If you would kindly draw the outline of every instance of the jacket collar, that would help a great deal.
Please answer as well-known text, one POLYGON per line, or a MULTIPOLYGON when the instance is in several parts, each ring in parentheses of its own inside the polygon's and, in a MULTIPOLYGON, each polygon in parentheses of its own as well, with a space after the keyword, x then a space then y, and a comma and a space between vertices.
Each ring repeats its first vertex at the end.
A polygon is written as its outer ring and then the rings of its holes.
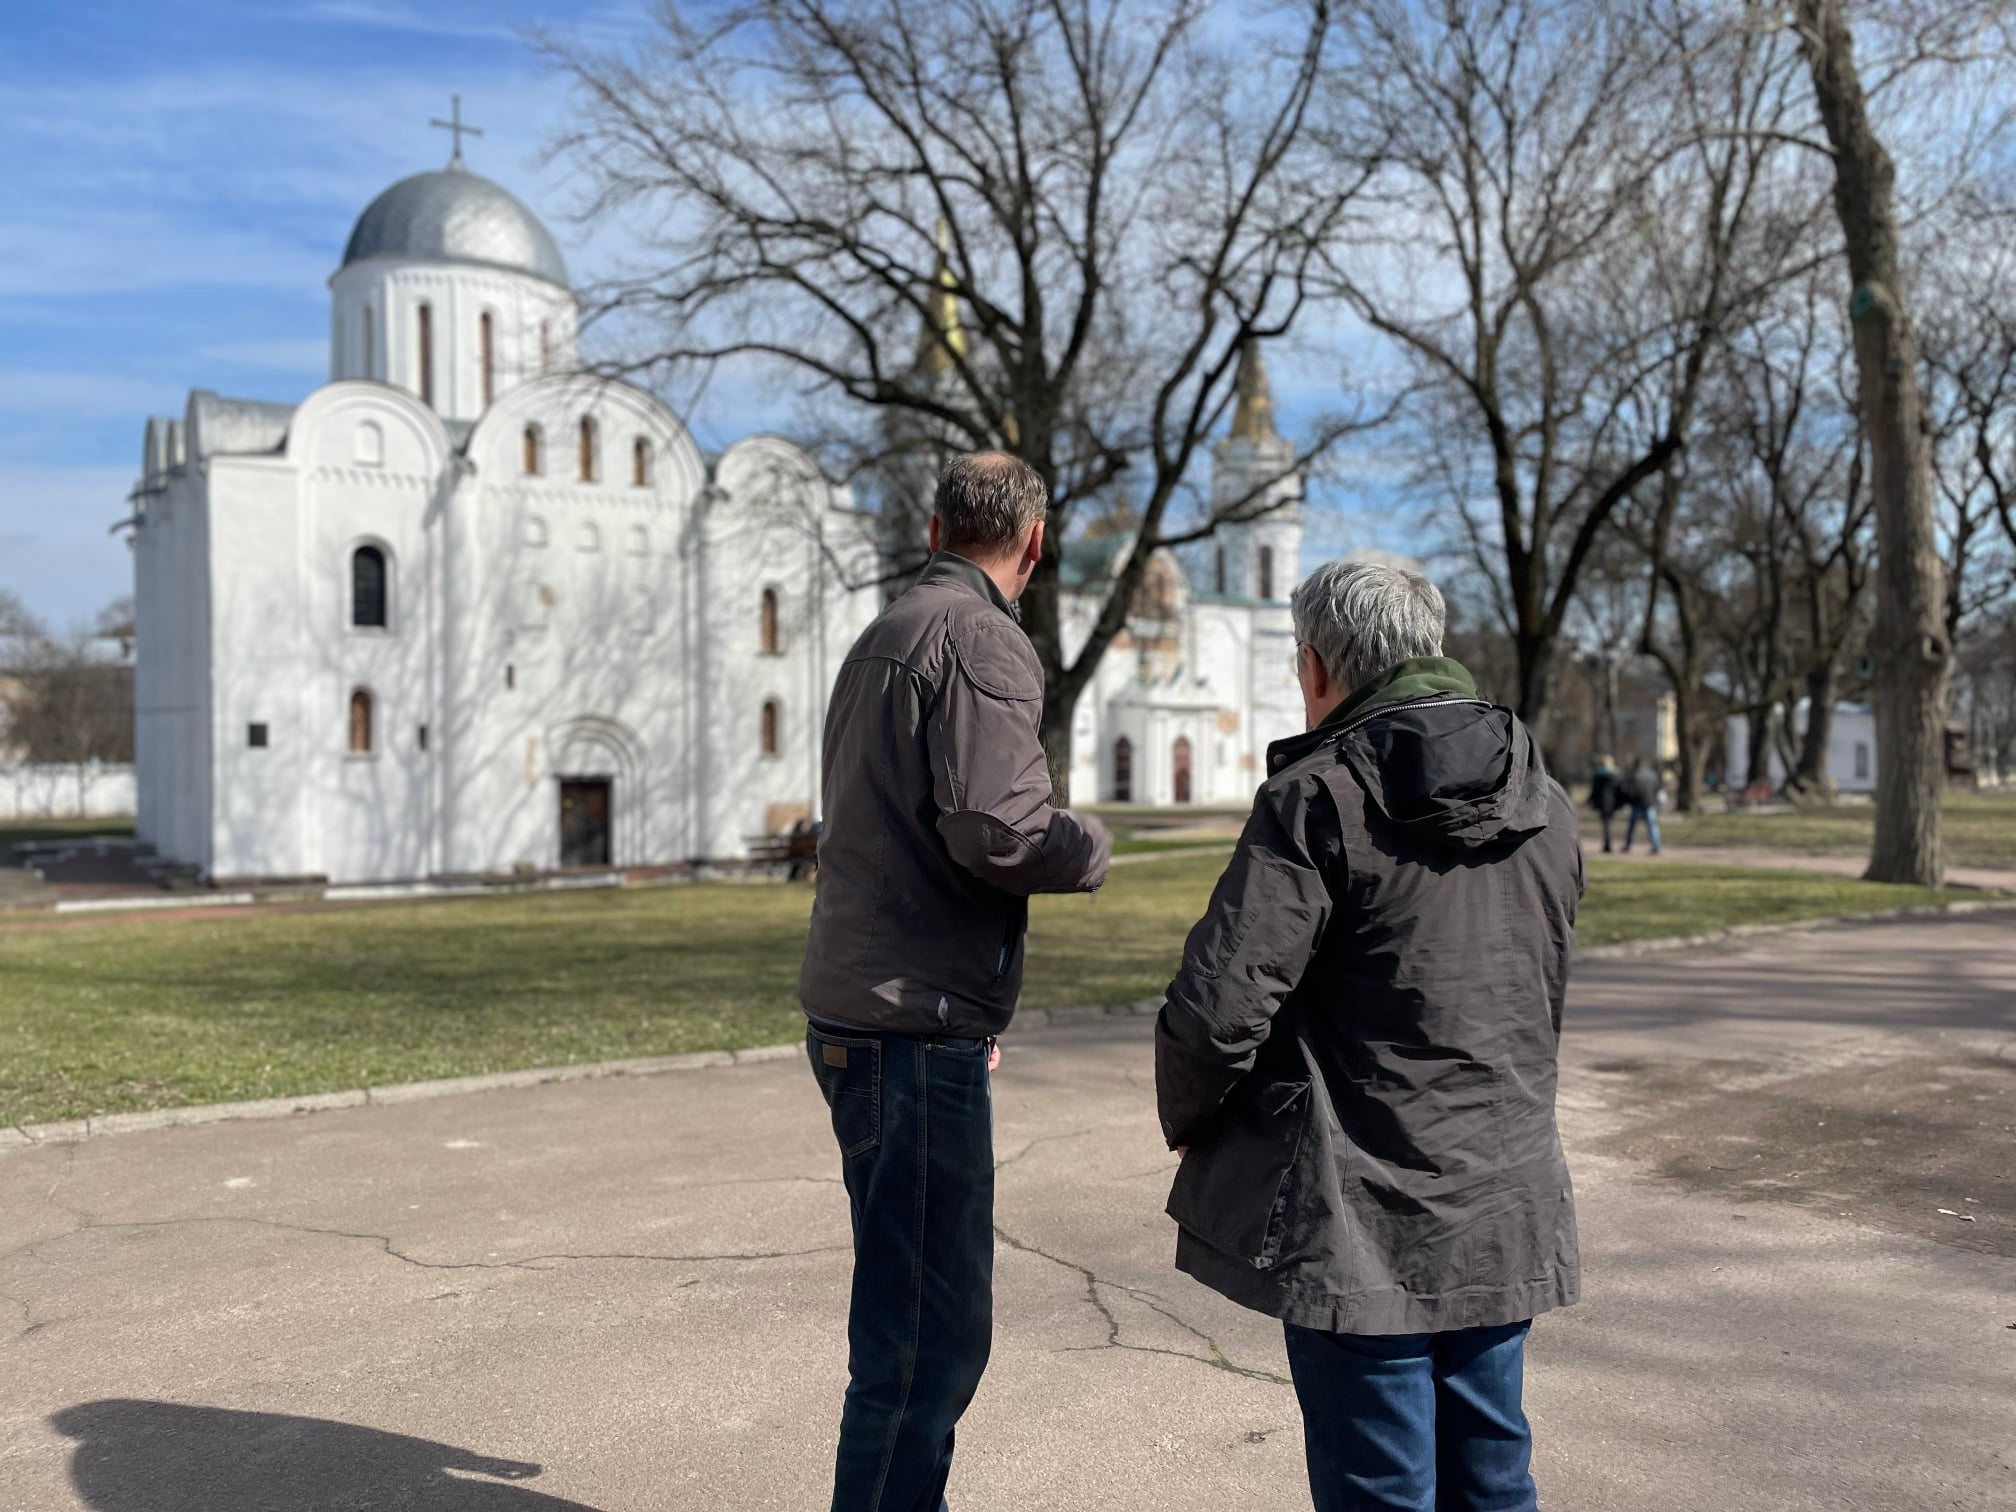
POLYGON ((1374 709, 1428 697, 1476 699, 1475 678, 1459 663, 1447 657, 1418 657, 1402 661, 1346 697, 1312 729, 1271 743, 1267 753, 1267 772, 1270 777, 1357 722, 1374 709))
POLYGON ((941 550, 932 556, 921 571, 917 580, 919 586, 941 584, 959 586, 988 600, 1003 612, 1019 622, 1020 618, 1019 606, 1005 596, 987 573, 977 564, 953 552, 941 550))

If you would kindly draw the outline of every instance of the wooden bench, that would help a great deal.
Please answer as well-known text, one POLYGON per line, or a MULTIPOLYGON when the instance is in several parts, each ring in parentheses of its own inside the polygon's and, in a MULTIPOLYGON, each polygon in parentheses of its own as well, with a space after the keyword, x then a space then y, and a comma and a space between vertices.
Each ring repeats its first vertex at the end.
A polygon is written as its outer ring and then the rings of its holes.
POLYGON ((752 865, 785 866, 790 881, 811 876, 816 869, 818 836, 813 829, 789 833, 746 836, 745 843, 752 865))

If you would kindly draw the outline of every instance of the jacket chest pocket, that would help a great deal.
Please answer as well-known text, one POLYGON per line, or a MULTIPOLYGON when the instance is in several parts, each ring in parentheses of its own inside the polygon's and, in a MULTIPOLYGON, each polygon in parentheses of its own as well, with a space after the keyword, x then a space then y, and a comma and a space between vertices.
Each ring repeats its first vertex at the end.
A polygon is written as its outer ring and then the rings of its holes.
POLYGON ((808 1049, 818 1083, 829 1108, 833 1131, 844 1159, 869 1152, 879 1144, 883 1042, 874 1038, 836 1036, 814 1028, 808 1031, 808 1049))
POLYGON ((1313 1101, 1310 1081, 1270 1082, 1229 1108, 1203 1141, 1194 1146, 1179 1168, 1166 1211, 1184 1228, 1217 1249, 1265 1269, 1279 1257, 1295 1190, 1293 1177, 1308 1131, 1313 1101))

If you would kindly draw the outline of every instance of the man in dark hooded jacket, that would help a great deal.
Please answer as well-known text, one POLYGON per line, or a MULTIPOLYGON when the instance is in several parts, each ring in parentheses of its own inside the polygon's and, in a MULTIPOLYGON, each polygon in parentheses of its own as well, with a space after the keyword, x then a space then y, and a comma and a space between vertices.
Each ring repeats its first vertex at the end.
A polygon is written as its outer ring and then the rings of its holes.
POLYGON ((1183 1155, 1167 1209, 1180 1225, 1177 1266, 1235 1301, 1283 1319, 1318 1509, 1527 1509, 1536 1506, 1521 1396, 1524 1339, 1533 1316, 1577 1299, 1578 1263, 1571 1188, 1554 1121, 1558 1033, 1583 874, 1576 812, 1516 716, 1477 697, 1471 675, 1441 654, 1444 601, 1423 577, 1381 564, 1337 562, 1314 573, 1293 595, 1297 671, 1311 728, 1270 748, 1267 777, 1235 853, 1187 947, 1157 1027, 1157 1088, 1164 1135, 1183 1155))

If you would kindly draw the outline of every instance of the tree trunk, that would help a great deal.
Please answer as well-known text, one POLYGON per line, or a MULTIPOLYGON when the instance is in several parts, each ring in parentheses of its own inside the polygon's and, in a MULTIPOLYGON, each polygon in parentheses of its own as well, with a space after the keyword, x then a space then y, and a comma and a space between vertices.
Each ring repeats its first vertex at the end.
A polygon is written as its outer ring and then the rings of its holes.
POLYGON ((1768 703, 1750 710, 1747 717, 1748 737, 1747 742, 1745 788, 1770 781, 1770 758, 1773 736, 1773 709, 1768 703))
POLYGON ((1807 699, 1807 717, 1797 766, 1792 785, 1802 790, 1818 790, 1828 779, 1826 760, 1837 696, 1837 669, 1833 657, 1825 657, 1808 670, 1806 679, 1807 699))
POLYGON ((1072 685, 1065 659, 1061 619, 1061 590, 1055 546, 1046 545, 1044 559, 1036 566, 1017 606, 1044 675, 1044 703, 1039 728, 1052 783, 1054 804, 1061 807, 1070 805, 1073 710, 1078 689, 1072 685))
POLYGON ((1868 444, 1878 530, 1877 599, 1873 642, 1878 749, 1875 837, 1867 875, 1871 880, 1936 885, 1942 878, 1940 803, 1944 780, 1944 724, 1952 652, 1943 620, 1943 575, 1933 518, 1928 456, 1922 422, 1916 344, 1899 274, 1893 162, 1872 128, 1840 0, 1799 0, 1795 11, 1820 113, 1834 152, 1836 205, 1855 288, 1849 304, 1859 376, 1859 406, 1868 444))

